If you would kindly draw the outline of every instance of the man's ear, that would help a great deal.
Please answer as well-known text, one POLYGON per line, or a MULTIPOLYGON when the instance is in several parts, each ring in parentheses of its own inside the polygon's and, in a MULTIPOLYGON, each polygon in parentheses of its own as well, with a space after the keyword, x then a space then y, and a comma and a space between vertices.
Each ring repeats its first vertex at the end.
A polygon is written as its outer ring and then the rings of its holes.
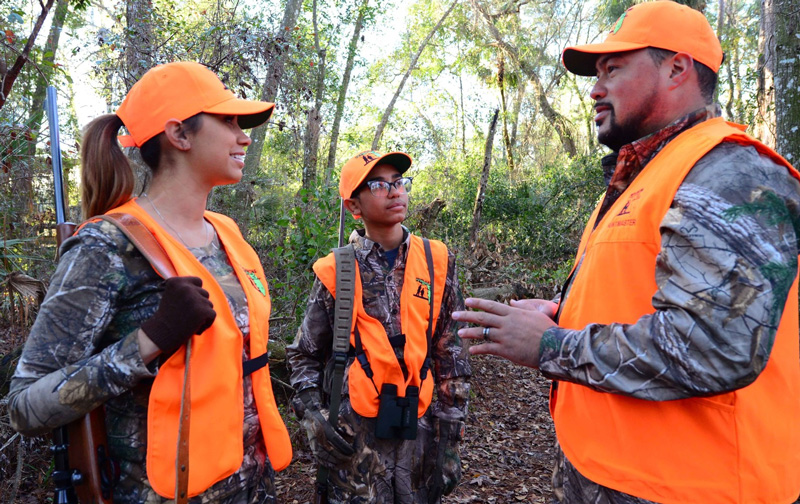
POLYGON ((169 119, 165 125, 165 130, 164 130, 167 141, 177 149, 185 152, 191 148, 191 142, 186 133, 186 129, 181 121, 174 119, 169 119))
POLYGON ((679 52, 675 54, 668 60, 670 64, 669 73, 670 82, 669 89, 674 89, 684 84, 688 78, 692 75, 694 68, 694 61, 691 55, 679 52))
POLYGON ((360 203, 357 198, 349 198, 344 200, 344 205, 347 210, 354 216, 361 215, 360 203))

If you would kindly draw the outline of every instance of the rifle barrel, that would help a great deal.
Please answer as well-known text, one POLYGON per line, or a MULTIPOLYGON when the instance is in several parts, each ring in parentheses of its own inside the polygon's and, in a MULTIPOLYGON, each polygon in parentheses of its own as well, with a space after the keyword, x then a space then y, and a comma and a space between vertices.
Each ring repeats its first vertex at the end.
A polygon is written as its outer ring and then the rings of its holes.
POLYGON ((344 199, 340 199, 340 213, 338 233, 338 247, 344 247, 344 228, 345 224, 346 212, 344 204, 344 199))
POLYGON ((57 225, 66 222, 66 211, 67 207, 64 195, 64 190, 62 174, 63 165, 60 144, 59 125, 57 103, 57 95, 55 87, 48 85, 47 90, 45 107, 48 119, 50 134, 50 145, 52 164, 54 179, 54 188, 56 217, 57 225))

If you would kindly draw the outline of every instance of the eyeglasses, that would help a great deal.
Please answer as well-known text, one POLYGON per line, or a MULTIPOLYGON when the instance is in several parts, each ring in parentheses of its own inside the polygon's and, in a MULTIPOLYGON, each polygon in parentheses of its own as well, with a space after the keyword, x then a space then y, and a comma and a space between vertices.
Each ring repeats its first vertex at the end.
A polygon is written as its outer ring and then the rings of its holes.
POLYGON ((395 188, 398 193, 401 194, 410 193, 413 177, 403 177, 390 182, 379 180, 375 180, 367 181, 366 183, 374 197, 387 197, 391 188, 395 188))

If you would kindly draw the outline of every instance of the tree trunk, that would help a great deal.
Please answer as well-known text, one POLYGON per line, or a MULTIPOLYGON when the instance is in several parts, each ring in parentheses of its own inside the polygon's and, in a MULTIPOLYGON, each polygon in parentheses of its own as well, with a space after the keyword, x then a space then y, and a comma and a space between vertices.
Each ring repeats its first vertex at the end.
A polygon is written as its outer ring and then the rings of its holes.
POLYGON ((354 31, 348 49, 348 56, 340 88, 334 120, 331 131, 330 144, 325 174, 326 183, 330 180, 336 160, 336 152, 338 140, 341 119, 343 115, 347 92, 358 43, 363 25, 366 10, 369 0, 363 0, 359 8, 358 16, 354 27, 354 31))
POLYGON ((401 93, 408 78, 415 67, 420 56, 432 38, 455 7, 459 0, 455 0, 441 17, 437 23, 427 35, 420 45, 416 53, 413 57, 408 68, 384 113, 378 126, 371 146, 372 150, 377 150, 384 130, 393 110, 396 101, 401 93))
POLYGON ((496 109, 493 116, 486 139, 484 160, 481 177, 477 191, 470 234, 470 243, 474 244, 477 243, 477 234, 480 223, 483 204, 485 196, 485 192, 488 181, 491 165, 493 143, 500 109, 496 109))
MULTIPOLYGON (((277 36, 272 47, 272 57, 267 72, 266 80, 262 88, 261 101, 274 102, 277 96, 278 87, 284 73, 285 53, 288 48, 288 40, 296 24, 302 4, 302 0, 287 0, 279 36, 277 36)), ((250 136, 252 141, 246 152, 243 180, 238 184, 239 188, 250 187, 250 183, 257 175, 263 150, 263 145, 266 134, 267 123, 251 129, 250 136)))
POLYGON ((733 48, 733 55, 732 57, 734 73, 734 81, 736 93, 736 114, 730 117, 735 118, 733 122, 744 123, 745 121, 746 113, 743 98, 743 92, 742 79, 740 73, 740 63, 741 59, 739 46, 738 45, 733 48))
MULTIPOLYGON (((36 87, 32 97, 28 125, 31 131, 38 132, 44 119, 44 104, 46 96, 46 91, 54 72, 55 55, 57 51, 61 32, 69 10, 68 0, 57 0, 55 7, 51 26, 48 37, 43 50, 43 64, 41 70, 42 75, 36 77, 36 87)), ((28 152, 31 156, 35 154, 36 142, 30 142, 28 152)))
POLYGON ((25 45, 19 54, 11 68, 7 69, 4 61, 0 61, 0 109, 2 109, 8 98, 13 86, 29 56, 39 32, 47 16, 53 5, 55 0, 48 0, 46 4, 42 4, 42 9, 37 19, 25 45))
POLYGON ((461 139, 462 155, 465 156, 467 155, 466 148, 466 113, 464 105, 464 101, 463 82, 461 74, 459 72, 459 84, 461 112, 460 119, 461 117, 461 139))
POLYGON ((761 0, 761 8, 759 41, 758 74, 758 88, 757 92, 758 102, 758 122, 755 133, 760 140, 769 146, 775 147, 775 96, 774 79, 776 50, 775 43, 775 36, 776 30, 773 6, 774 0, 761 0))
POLYGON ((153 43, 154 39, 152 17, 153 8, 151 0, 133 0, 126 2, 126 18, 127 22, 126 37, 126 68, 125 75, 126 83, 128 90, 148 70, 153 66, 153 43))
POLYGON ((508 126, 508 116, 506 103, 505 84, 505 64, 503 54, 501 51, 498 57, 498 85, 500 92, 503 117, 503 138, 508 165, 511 172, 514 172, 514 164, 511 140, 509 135, 508 126))
POLYGON ((509 54, 533 85, 539 107, 547 120, 555 130, 559 137, 563 148, 569 156, 573 157, 577 155, 577 149, 567 120, 552 107, 547 99, 545 90, 538 75, 528 62, 520 58, 518 49, 507 42, 503 39, 498 29, 494 24, 492 17, 477 0, 471 0, 473 7, 484 19, 489 30, 500 49, 509 54))
POLYGON ((317 1, 313 0, 313 25, 316 51, 319 56, 319 61, 317 69, 317 80, 315 100, 314 106, 308 111, 307 125, 304 137, 304 151, 302 181, 302 188, 310 190, 316 178, 318 158, 318 149, 321 118, 321 110, 324 94, 325 63, 326 51, 320 47, 319 35, 317 19, 317 1))
POLYGON ((518 85, 516 97, 513 105, 512 118, 511 144, 512 145, 517 145, 517 137, 519 121, 519 116, 522 103, 525 97, 525 90, 526 86, 523 82, 522 85, 518 85))
POLYGON ((800 12, 796 0, 774 0, 775 44, 776 49, 774 83, 775 90, 776 132, 776 150, 790 162, 797 166, 800 161, 800 81, 800 33, 800 12))

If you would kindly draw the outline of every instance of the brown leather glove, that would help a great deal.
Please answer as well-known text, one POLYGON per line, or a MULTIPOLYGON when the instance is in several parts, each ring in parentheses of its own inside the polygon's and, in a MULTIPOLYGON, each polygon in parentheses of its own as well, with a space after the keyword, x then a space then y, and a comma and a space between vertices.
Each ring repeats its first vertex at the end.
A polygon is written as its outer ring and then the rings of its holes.
POLYGON ((209 298, 209 294, 202 286, 202 279, 192 276, 170 277, 165 282, 165 288, 156 313, 142 324, 141 328, 145 333, 162 352, 169 355, 173 353, 194 334, 200 334, 211 326, 216 317, 216 313, 209 298))

